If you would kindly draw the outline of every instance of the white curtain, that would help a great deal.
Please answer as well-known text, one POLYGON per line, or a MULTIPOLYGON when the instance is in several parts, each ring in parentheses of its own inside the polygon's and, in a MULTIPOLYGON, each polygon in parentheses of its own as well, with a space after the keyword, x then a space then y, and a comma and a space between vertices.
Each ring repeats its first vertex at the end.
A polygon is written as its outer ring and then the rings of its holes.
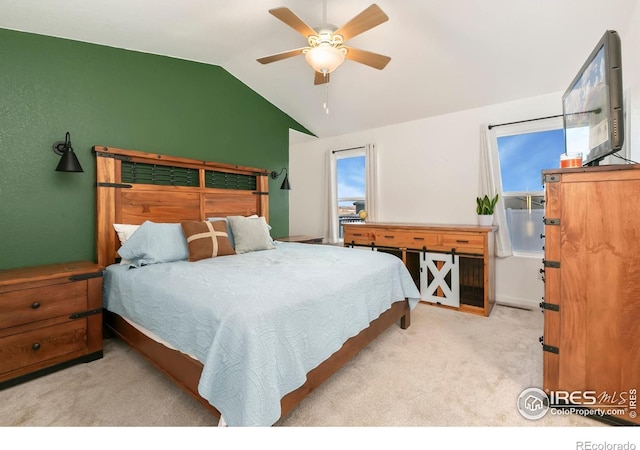
MULTIPOLYGON (((325 202, 325 243, 339 243, 339 237, 338 211, 337 196, 337 159, 335 151, 328 151, 326 157, 326 163, 327 185, 325 202)), ((365 208, 367 212, 367 220, 372 222, 377 220, 378 178, 378 163, 375 145, 368 144, 364 146, 351 149, 338 150, 342 152, 351 151, 353 155, 361 155, 364 149, 365 161, 365 208)))
POLYGON ((325 242, 327 243, 334 244, 339 242, 337 192, 336 157, 334 151, 328 151, 326 157, 327 188, 325 191, 326 195, 325 204, 325 242))
POLYGON ((374 144, 367 144, 365 147, 365 206, 367 213, 367 221, 372 222, 376 222, 378 219, 377 209, 378 189, 378 170, 377 151, 374 144))
POLYGON ((499 199, 494 210, 494 224, 499 226, 496 236, 496 255, 500 257, 512 256, 513 254, 510 238, 507 226, 506 217, 502 192, 500 169, 495 131, 489 129, 488 124, 482 124, 480 131, 480 184, 478 196, 484 196, 485 194, 491 197, 498 193, 499 199))

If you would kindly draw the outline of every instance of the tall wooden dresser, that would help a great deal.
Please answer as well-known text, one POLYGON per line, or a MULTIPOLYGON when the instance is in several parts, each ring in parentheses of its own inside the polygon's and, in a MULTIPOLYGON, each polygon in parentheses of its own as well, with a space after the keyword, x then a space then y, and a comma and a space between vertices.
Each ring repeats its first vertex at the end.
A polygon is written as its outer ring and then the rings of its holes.
POLYGON ((546 170, 542 172, 546 195, 545 216, 545 254, 544 258, 545 296, 541 306, 544 312, 543 361, 543 386, 547 394, 561 391, 556 397, 569 398, 566 403, 593 409, 619 408, 607 418, 640 424, 636 397, 640 384, 640 165, 619 165, 568 169, 546 170))
POLYGON ((102 328, 102 267, 91 262, 73 262, 0 271, 0 388, 4 388, 65 367, 75 363, 91 361, 103 357, 102 328))

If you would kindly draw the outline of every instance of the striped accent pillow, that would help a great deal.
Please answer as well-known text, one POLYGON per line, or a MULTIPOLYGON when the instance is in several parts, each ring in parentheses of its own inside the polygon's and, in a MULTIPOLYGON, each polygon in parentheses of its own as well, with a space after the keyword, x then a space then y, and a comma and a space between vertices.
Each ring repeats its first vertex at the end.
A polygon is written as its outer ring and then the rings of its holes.
POLYGON ((201 222, 193 221, 188 221, 180 223, 187 241, 189 255, 187 259, 191 262, 214 257, 237 254, 236 253, 230 243, 226 228, 226 224, 223 220, 214 222, 208 221, 201 222))

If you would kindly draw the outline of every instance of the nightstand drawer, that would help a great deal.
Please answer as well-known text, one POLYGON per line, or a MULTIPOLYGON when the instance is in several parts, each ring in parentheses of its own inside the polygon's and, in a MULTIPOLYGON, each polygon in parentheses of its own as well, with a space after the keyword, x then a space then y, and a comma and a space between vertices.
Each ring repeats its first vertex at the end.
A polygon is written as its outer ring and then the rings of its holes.
POLYGON ((442 234, 441 238, 442 240, 441 245, 448 250, 454 248, 457 252, 470 253, 483 254, 484 250, 484 239, 482 235, 478 234, 448 234, 442 234))
POLYGON ((57 325, 36 329, 26 332, 0 338, 0 374, 32 365, 67 354, 87 349, 87 318, 82 318, 57 325))
POLYGON ((4 270, 0 270, 0 389, 55 371, 76 363, 91 361, 102 357, 102 279, 103 267, 88 261, 80 261, 4 270))
POLYGON ((87 285, 86 281, 73 282, 56 284, 34 288, 21 289, 4 293, 0 298, 0 328, 10 327, 70 314, 87 310, 87 285))

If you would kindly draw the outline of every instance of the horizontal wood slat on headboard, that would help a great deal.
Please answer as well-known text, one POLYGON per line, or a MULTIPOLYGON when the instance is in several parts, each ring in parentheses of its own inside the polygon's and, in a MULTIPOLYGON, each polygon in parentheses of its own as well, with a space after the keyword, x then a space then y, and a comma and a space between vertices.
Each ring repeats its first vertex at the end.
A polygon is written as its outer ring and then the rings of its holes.
POLYGON ((209 217, 225 217, 231 215, 247 215, 256 214, 268 218, 268 170, 250 167, 225 164, 101 146, 93 146, 96 157, 96 246, 98 263, 105 266, 115 262, 120 244, 113 227, 113 223, 140 224, 147 220, 162 223, 175 223, 187 220, 205 220, 209 217), (231 173, 230 180, 247 175, 256 177, 255 190, 247 190, 254 184, 240 183, 236 189, 231 184, 221 188, 206 187, 206 172, 231 173), (155 180, 146 170, 139 183, 128 170, 125 182, 122 178, 122 161, 126 164, 133 162, 158 166, 170 166, 167 170, 160 168, 161 178, 155 180), (185 186, 183 175, 178 176, 175 181, 167 173, 175 172, 184 173, 181 168, 198 170, 197 182, 185 186))
POLYGON ((172 192, 165 190, 160 191, 133 189, 124 189, 117 193, 120 197, 121 206, 116 214, 116 223, 140 224, 147 220, 158 222, 179 222, 185 220, 200 220, 200 192, 172 192))

